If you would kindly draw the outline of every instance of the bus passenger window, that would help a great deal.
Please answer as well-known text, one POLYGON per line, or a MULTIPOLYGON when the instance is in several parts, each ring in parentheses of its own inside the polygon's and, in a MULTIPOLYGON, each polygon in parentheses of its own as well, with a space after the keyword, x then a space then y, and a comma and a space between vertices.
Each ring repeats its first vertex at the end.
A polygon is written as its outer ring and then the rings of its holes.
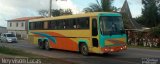
POLYGON ((51 22, 51 27, 52 29, 56 29, 56 22, 55 21, 51 21, 52 23, 51 22))
POLYGON ((29 25, 30 30, 33 30, 34 28, 34 23, 32 22, 30 22, 29 25))
POLYGON ((44 29, 48 29, 48 22, 44 22, 44 29))
POLYGON ((98 35, 97 26, 97 19, 92 19, 92 36, 97 36, 98 35))
POLYGON ((66 24, 65 20, 63 20, 63 26, 62 24, 64 30, 65 28, 66 30, 66 24))
POLYGON ((56 29, 59 29, 59 21, 56 21, 56 29))
POLYGON ((73 29, 74 29, 78 28, 76 26, 76 19, 74 19, 72 20, 73 24, 73 29))
POLYGON ((81 19, 77 19, 77 28, 80 29, 89 29, 89 18, 79 18, 81 19))

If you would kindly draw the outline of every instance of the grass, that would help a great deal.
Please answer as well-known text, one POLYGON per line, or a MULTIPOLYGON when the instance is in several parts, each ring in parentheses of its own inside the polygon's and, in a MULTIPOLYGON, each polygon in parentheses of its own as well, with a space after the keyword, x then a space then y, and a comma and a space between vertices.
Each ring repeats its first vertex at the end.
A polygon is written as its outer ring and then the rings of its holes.
POLYGON ((145 49, 156 50, 160 50, 160 48, 154 47, 148 47, 140 46, 136 46, 128 45, 129 48, 138 48, 145 49))
POLYGON ((37 55, 25 52, 22 50, 18 50, 13 48, 9 48, 4 46, 0 46, 0 53, 2 54, 6 54, 16 56, 31 57, 39 57, 41 56, 37 55))
MULTIPOLYGON (((0 54, 4 54, 10 56, 19 57, 22 58, 26 58, 26 57, 30 59, 39 59, 43 62, 41 63, 49 64, 47 63, 61 64, 74 64, 76 63, 66 61, 61 59, 52 58, 43 56, 42 55, 38 55, 30 53, 28 53, 22 50, 18 50, 13 48, 9 48, 4 46, 0 46, 0 54)), ((10 58, 10 57, 6 57, 9 58, 10 58)), ((13 57, 11 57, 11 58, 12 58, 13 57)))

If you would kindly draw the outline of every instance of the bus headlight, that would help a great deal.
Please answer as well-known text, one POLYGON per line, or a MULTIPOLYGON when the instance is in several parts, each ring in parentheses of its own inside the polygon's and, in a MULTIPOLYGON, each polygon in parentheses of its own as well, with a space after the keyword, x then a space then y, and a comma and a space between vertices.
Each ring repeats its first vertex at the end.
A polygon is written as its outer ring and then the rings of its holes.
POLYGON ((105 49, 105 51, 108 51, 108 49, 105 49))
POLYGON ((111 49, 111 52, 115 51, 113 50, 115 49, 111 49))

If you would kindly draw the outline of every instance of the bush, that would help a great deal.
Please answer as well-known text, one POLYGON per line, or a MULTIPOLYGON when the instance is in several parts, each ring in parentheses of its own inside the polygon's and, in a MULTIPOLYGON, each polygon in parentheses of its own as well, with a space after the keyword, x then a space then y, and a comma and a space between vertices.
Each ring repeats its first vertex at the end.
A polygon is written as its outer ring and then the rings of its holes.
POLYGON ((160 38, 160 26, 156 27, 155 27, 151 29, 150 34, 152 36, 158 38, 160 38))

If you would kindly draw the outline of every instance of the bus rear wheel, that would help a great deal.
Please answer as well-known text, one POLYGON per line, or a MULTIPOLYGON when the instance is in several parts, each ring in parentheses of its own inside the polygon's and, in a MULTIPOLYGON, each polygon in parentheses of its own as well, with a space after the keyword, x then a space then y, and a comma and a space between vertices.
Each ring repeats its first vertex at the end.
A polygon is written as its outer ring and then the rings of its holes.
POLYGON ((38 47, 41 49, 45 49, 44 43, 42 41, 38 41, 38 47))
POLYGON ((80 45, 80 51, 82 55, 87 56, 89 54, 87 45, 83 43, 80 45))
POLYGON ((47 50, 51 50, 50 46, 48 41, 43 42, 45 43, 45 49, 47 50))

